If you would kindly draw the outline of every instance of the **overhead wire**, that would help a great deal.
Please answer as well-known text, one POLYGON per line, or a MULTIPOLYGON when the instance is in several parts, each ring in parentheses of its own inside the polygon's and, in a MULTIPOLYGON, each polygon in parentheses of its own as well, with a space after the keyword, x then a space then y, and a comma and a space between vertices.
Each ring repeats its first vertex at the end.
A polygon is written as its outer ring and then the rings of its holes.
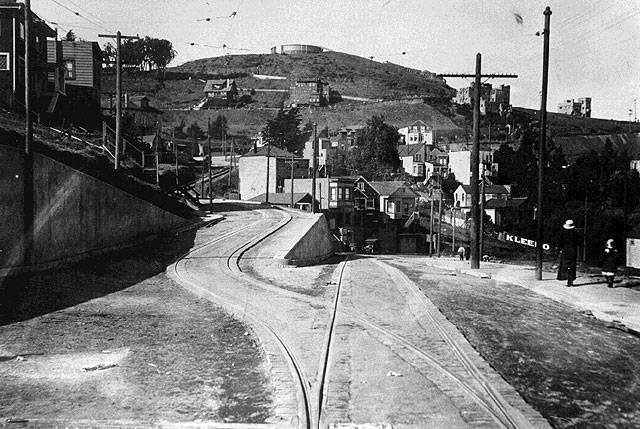
POLYGON ((96 25, 97 27, 107 31, 111 31, 111 30, 100 24, 95 22, 77 11, 74 10, 56 0, 49 0, 52 2, 73 14, 83 19, 91 24, 96 25))

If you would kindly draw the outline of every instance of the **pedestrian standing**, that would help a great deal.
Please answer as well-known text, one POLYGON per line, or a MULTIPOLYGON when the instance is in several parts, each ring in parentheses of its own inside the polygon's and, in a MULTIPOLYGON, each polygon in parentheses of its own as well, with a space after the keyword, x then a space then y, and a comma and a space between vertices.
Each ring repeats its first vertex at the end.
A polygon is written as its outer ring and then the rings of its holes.
POLYGON ((607 240, 603 254, 601 258, 602 274, 605 278, 608 287, 613 288, 614 277, 617 270, 617 251, 614 246, 614 240, 612 239, 607 240))
POLYGON ((562 280, 567 279, 567 287, 573 286, 573 283, 576 278, 576 265, 578 241, 579 239, 575 230, 575 226, 573 220, 569 219, 564 223, 560 236, 560 265, 558 273, 558 279, 562 280))
POLYGON ((464 246, 461 245, 458 249, 458 253, 460 261, 464 261, 465 257, 465 250, 464 246))

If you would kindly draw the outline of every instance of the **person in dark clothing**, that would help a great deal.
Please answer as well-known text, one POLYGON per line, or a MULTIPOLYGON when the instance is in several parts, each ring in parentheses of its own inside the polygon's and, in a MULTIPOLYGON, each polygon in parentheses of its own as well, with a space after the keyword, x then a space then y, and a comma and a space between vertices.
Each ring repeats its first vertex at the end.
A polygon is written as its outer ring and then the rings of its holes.
POLYGON ((558 275, 558 279, 567 280, 567 287, 571 287, 576 277, 576 263, 578 242, 579 238, 575 230, 575 226, 573 220, 569 219, 564 223, 560 236, 560 265, 558 275))
POLYGON ((608 287, 613 288, 614 277, 617 270, 617 251, 614 247, 614 239, 608 239, 601 260, 602 274, 605 278, 608 287))

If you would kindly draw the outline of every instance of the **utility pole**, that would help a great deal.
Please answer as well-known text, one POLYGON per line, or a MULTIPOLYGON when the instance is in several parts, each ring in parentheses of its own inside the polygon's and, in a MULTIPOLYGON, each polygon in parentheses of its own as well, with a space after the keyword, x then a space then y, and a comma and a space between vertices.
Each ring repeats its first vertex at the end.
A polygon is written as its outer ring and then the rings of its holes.
POLYGON ((441 247, 442 225, 442 203, 443 201, 442 196, 442 192, 441 188, 439 193, 438 222, 438 232, 437 237, 438 235, 437 244, 437 256, 440 257, 441 255, 441 247))
POLYGON ((429 257, 432 257, 433 253, 433 243, 432 245, 433 237, 433 194, 431 194, 430 199, 430 214, 429 235, 429 257))
POLYGON ((159 120, 158 124, 155 142, 155 158, 156 180, 156 184, 158 185, 160 184, 159 163, 159 147, 161 139, 161 123, 159 120))
POLYGON ((172 134, 171 139, 175 155, 175 177, 176 175, 175 183, 177 188, 179 185, 179 180, 178 171, 179 173, 178 164, 178 154, 177 145, 175 141, 175 129, 172 129, 172 134))
POLYGON ((545 20, 543 51, 542 90, 540 114, 540 129, 539 146, 538 169, 538 186, 537 223, 536 246, 536 268, 535 275, 537 280, 542 280, 543 246, 543 203, 544 181, 545 149, 546 142, 547 102, 548 75, 549 61, 549 45, 551 8, 547 6, 544 12, 545 20))
POLYGON ((33 250, 34 236, 34 180, 32 147, 33 129, 31 116, 30 95, 30 42, 31 38, 30 29, 31 15, 30 0, 25 0, 24 11, 25 47, 25 64, 24 77, 25 81, 24 88, 25 121, 24 160, 23 167, 24 193, 23 212, 23 235, 24 239, 23 246, 23 263, 27 265, 31 264, 33 250))
POLYGON ((454 77, 467 78, 471 77, 475 78, 474 82, 473 119, 473 142, 471 158, 471 168, 472 172, 471 185, 471 232, 470 236, 471 242, 471 269, 479 269, 480 243, 480 238, 479 219, 480 215, 479 204, 479 158, 480 136, 480 112, 481 84, 481 78, 518 78, 517 74, 481 74, 481 54, 477 52, 476 59, 476 70, 475 74, 462 73, 454 74, 438 74, 439 77, 454 77))
POLYGON ((267 155, 266 160, 267 158, 266 179, 266 192, 265 203, 269 204, 269 185, 270 165, 270 158, 271 142, 267 142, 267 155))
POLYGON ((452 206, 451 211, 451 215, 452 235, 452 253, 456 254, 455 253, 455 234, 456 230, 455 219, 455 206, 452 206))
POLYGON ((292 153, 291 162, 291 190, 291 207, 293 210, 294 206, 294 156, 292 153))
POLYGON ((314 121, 313 126, 313 147, 312 154, 313 152, 312 161, 312 213, 316 213, 316 181, 317 159, 317 125, 314 121))
POLYGON ((121 39, 139 39, 139 36, 122 36, 120 31, 116 31, 116 35, 99 34, 98 37, 103 38, 116 38, 116 122, 115 151, 114 155, 115 159, 115 169, 119 168, 120 149, 121 131, 122 104, 121 65, 121 39))
POLYGON ((480 259, 484 253, 484 219, 485 213, 484 209, 485 203, 485 164, 483 163, 482 171, 481 188, 480 211, 480 259))
MULTIPOLYGON (((212 160, 211 139, 210 131, 211 129, 211 122, 210 117, 208 117, 207 130, 207 135, 208 157, 208 183, 209 201, 210 207, 209 206, 210 213, 212 210, 212 177, 211 164, 212 160)), ((229 171, 229 178, 231 173, 231 168, 229 171)))

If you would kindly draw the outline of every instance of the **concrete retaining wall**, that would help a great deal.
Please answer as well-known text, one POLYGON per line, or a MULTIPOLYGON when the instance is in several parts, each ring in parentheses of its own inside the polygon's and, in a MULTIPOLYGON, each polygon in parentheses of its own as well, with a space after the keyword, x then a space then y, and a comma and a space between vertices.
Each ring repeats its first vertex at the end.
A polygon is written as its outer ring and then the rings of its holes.
POLYGON ((13 148, 0 146, 0 202, 2 221, 0 225, 0 274, 5 274, 10 270, 35 268, 81 257, 134 243, 143 237, 173 229, 186 224, 187 220, 150 203, 41 154, 34 154, 34 244, 31 260, 24 260, 21 238, 23 229, 23 158, 21 153, 13 148))
POLYGON ((292 221, 287 228, 287 236, 286 242, 282 242, 280 248, 285 249, 275 258, 282 259, 286 264, 297 265, 308 265, 320 262, 333 254, 333 250, 330 233, 327 221, 323 214, 318 214, 314 215, 310 214, 288 211, 293 217, 292 221))

